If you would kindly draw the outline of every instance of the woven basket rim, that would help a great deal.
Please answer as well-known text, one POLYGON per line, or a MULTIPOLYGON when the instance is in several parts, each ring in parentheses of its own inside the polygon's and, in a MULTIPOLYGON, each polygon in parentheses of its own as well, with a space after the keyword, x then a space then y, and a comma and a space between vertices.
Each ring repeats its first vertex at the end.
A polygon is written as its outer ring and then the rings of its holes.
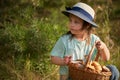
MULTIPOLYGON (((95 73, 97 72, 92 72, 88 71, 83 68, 76 68, 75 66, 73 67, 74 66, 69 66, 69 69, 72 69, 83 72, 90 73, 97 75, 106 76, 110 76, 112 74, 111 71, 105 72, 95 73)), ((74 64, 73 62, 72 64, 74 64)))

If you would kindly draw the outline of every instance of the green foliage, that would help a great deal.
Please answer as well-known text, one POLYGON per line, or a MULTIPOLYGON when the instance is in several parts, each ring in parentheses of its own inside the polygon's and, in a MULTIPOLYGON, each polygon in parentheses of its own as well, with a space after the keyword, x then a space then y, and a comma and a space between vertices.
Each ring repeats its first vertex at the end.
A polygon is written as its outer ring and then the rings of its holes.
POLYGON ((2 30, 1 31, 0 37, 0 41, 2 44, 1 49, 2 47, 0 54, 2 55, 5 51, 5 55, 0 57, 4 59, 10 58, 6 55, 17 57, 15 59, 16 68, 17 67, 19 71, 19 69, 32 70, 38 72, 42 75, 48 74, 52 69, 52 65, 48 62, 50 62, 49 53, 55 42, 59 36, 63 34, 62 31, 62 27, 60 30, 60 26, 54 24, 54 25, 47 23, 42 20, 35 19, 31 24, 29 27, 24 27, 20 25, 14 25, 9 23, 5 23, 6 28, 2 30), (22 64, 24 65, 21 65, 22 64))

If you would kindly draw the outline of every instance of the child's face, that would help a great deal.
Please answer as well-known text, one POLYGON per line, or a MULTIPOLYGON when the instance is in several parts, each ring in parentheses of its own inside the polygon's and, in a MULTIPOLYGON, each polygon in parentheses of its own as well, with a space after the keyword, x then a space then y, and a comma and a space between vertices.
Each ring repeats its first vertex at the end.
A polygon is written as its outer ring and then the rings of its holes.
POLYGON ((81 33, 83 24, 85 22, 83 20, 71 14, 69 16, 69 26, 68 27, 72 34, 75 34, 73 35, 81 33))

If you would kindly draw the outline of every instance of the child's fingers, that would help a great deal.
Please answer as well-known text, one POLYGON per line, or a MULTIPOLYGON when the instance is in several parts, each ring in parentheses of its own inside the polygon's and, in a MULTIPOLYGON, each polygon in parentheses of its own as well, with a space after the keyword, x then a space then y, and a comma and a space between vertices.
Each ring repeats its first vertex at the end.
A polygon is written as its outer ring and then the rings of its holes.
POLYGON ((65 56, 64 58, 65 64, 68 64, 71 60, 72 56, 65 56))
POLYGON ((101 42, 100 41, 96 41, 95 44, 97 45, 101 45, 101 42))
POLYGON ((99 51, 102 47, 102 45, 101 41, 96 41, 96 47, 99 51))

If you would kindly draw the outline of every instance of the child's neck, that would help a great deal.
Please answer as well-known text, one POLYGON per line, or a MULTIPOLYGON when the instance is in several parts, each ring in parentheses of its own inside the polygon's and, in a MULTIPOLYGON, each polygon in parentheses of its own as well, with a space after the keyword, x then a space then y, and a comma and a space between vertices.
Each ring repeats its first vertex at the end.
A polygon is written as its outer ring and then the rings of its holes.
POLYGON ((75 35, 74 36, 77 40, 82 41, 86 40, 88 36, 87 33, 83 33, 75 35))

